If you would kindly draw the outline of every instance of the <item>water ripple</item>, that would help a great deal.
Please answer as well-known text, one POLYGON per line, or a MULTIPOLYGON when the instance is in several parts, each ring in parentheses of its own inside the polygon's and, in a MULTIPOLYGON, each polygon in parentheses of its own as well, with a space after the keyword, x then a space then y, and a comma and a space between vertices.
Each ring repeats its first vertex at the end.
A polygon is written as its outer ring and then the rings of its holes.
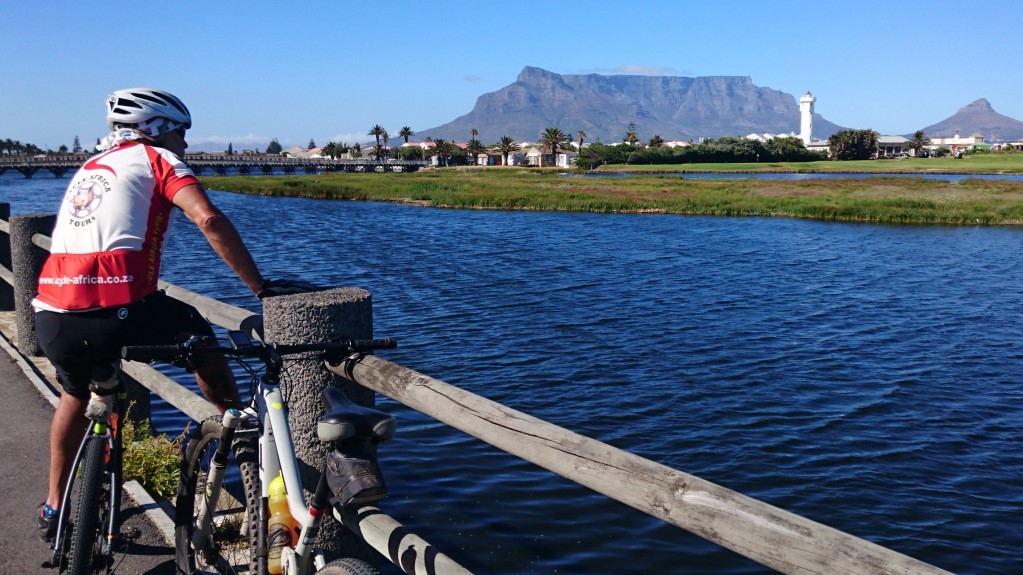
MULTIPOLYGON (((1017 571, 1023 501, 1021 440, 1023 436, 1023 353, 1018 350, 1023 258, 1019 229, 848 225, 794 220, 428 210, 381 204, 256 198, 214 193, 215 200, 233 217, 269 276, 297 275, 329 285, 361 286, 373 292, 375 332, 403 340, 387 358, 564 427, 879 543, 959 574, 998 575, 1017 571)), ((761 566, 520 461, 386 399, 379 403, 400 418, 399 438, 380 449, 392 496, 384 503, 391 513, 478 573, 765 573, 761 566)), ((186 221, 175 221, 165 274, 168 280, 253 309, 259 307, 186 221)), ((5 174, 0 181, 5 200, 46 212, 61 196, 44 179, 22 182, 5 174)), ((176 424, 173 415, 160 413, 158 425, 176 424)))

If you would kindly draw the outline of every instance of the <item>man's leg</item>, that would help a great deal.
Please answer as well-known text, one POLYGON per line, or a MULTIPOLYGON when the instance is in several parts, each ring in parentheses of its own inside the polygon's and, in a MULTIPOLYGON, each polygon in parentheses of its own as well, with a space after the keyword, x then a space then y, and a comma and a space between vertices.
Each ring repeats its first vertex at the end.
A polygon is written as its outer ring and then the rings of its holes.
POLYGON ((62 391, 60 399, 51 422, 50 439, 50 463, 49 486, 46 504, 53 509, 58 509, 61 502, 62 492, 69 476, 74 457, 85 433, 88 421, 84 415, 85 406, 88 400, 79 398, 62 391))
POLYGON ((233 374, 226 359, 222 357, 210 357, 203 360, 203 364, 196 369, 196 380, 201 391, 217 408, 222 414, 231 407, 238 408, 243 407, 233 374))

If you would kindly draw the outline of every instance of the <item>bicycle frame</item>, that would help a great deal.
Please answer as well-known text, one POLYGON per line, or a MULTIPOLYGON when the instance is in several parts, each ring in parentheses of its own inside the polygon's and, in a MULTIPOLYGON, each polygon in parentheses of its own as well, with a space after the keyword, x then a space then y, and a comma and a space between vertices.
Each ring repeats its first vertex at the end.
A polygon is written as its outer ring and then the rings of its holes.
MULTIPOLYGON (((212 464, 207 480, 206 490, 211 501, 216 501, 219 495, 227 465, 229 448, 234 432, 243 419, 256 419, 263 423, 259 441, 259 470, 262 504, 259 510, 259 537, 260 547, 266 546, 267 509, 265 504, 269 494, 269 484, 278 474, 282 474, 287 492, 289 511, 301 528, 297 543, 294 548, 286 549, 281 561, 289 560, 288 555, 294 555, 293 569, 300 573, 307 573, 311 562, 315 563, 317 569, 322 568, 324 561, 319 550, 313 546, 323 516, 322 512, 314 514, 305 499, 302 483, 287 414, 287 408, 280 391, 280 385, 275 376, 262 376, 252 400, 255 405, 242 410, 227 410, 223 422, 226 432, 212 464)), ((211 526, 203 520, 193 534, 193 543, 198 546, 209 535, 211 526)), ((207 517, 206 509, 201 509, 198 517, 207 517)), ((259 549, 256 555, 265 557, 265 549, 259 549)))
MULTIPOLYGON (((113 553, 113 541, 119 529, 119 509, 121 482, 121 459, 120 422, 112 426, 108 422, 90 421, 75 456, 71 471, 63 491, 56 533, 52 546, 51 564, 58 567, 61 563, 66 539, 71 536, 68 525, 71 508, 72 492, 76 478, 86 447, 90 441, 106 441, 110 460, 107 466, 110 471, 110 482, 109 489, 111 506, 110 515, 103 538, 102 553, 109 558, 113 553)), ((118 391, 115 395, 114 408, 111 417, 119 418, 126 395, 125 391, 118 391)))

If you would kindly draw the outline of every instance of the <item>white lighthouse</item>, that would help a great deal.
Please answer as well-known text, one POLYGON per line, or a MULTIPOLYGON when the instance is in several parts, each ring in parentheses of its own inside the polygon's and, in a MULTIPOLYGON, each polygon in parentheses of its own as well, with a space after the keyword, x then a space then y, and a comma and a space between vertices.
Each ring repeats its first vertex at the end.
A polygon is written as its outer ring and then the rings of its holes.
POLYGON ((814 105, 816 98, 811 95, 809 90, 799 99, 799 106, 801 115, 800 128, 800 136, 805 146, 810 144, 812 134, 814 105))

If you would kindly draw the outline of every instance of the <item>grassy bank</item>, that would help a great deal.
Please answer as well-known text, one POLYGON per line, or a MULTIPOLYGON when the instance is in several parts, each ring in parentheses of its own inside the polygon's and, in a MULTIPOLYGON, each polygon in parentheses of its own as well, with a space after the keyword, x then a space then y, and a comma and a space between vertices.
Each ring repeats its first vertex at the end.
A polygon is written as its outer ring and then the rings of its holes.
MULTIPOLYGON (((515 168, 487 168, 483 169, 449 169, 402 174, 333 174, 286 176, 203 177, 203 184, 212 189, 248 194, 342 200, 390 201, 435 207, 478 209, 510 209, 580 211, 611 213, 659 213, 739 216, 778 216, 854 222, 969 225, 1015 225, 1023 223, 1023 182, 971 179, 953 182, 907 177, 835 178, 812 180, 756 180, 739 176, 735 179, 688 179, 672 173, 602 178, 574 176, 553 171, 515 168)), ((848 172, 857 164, 902 164, 906 160, 864 162, 820 162, 816 164, 838 165, 848 172)), ((787 164, 775 170, 797 171, 802 164, 787 164)), ((964 166, 968 160, 948 160, 956 166, 964 166)), ((941 161, 921 159, 912 162, 941 161)), ((660 166, 660 173, 670 167, 660 166)))
POLYGON ((940 158, 910 158, 890 160, 846 161, 787 162, 651 165, 609 165, 598 168, 598 172, 620 172, 633 173, 656 172, 730 172, 734 173, 751 172, 812 173, 908 173, 999 174, 1023 174, 1023 153, 970 154, 960 159, 950 157, 940 158))

